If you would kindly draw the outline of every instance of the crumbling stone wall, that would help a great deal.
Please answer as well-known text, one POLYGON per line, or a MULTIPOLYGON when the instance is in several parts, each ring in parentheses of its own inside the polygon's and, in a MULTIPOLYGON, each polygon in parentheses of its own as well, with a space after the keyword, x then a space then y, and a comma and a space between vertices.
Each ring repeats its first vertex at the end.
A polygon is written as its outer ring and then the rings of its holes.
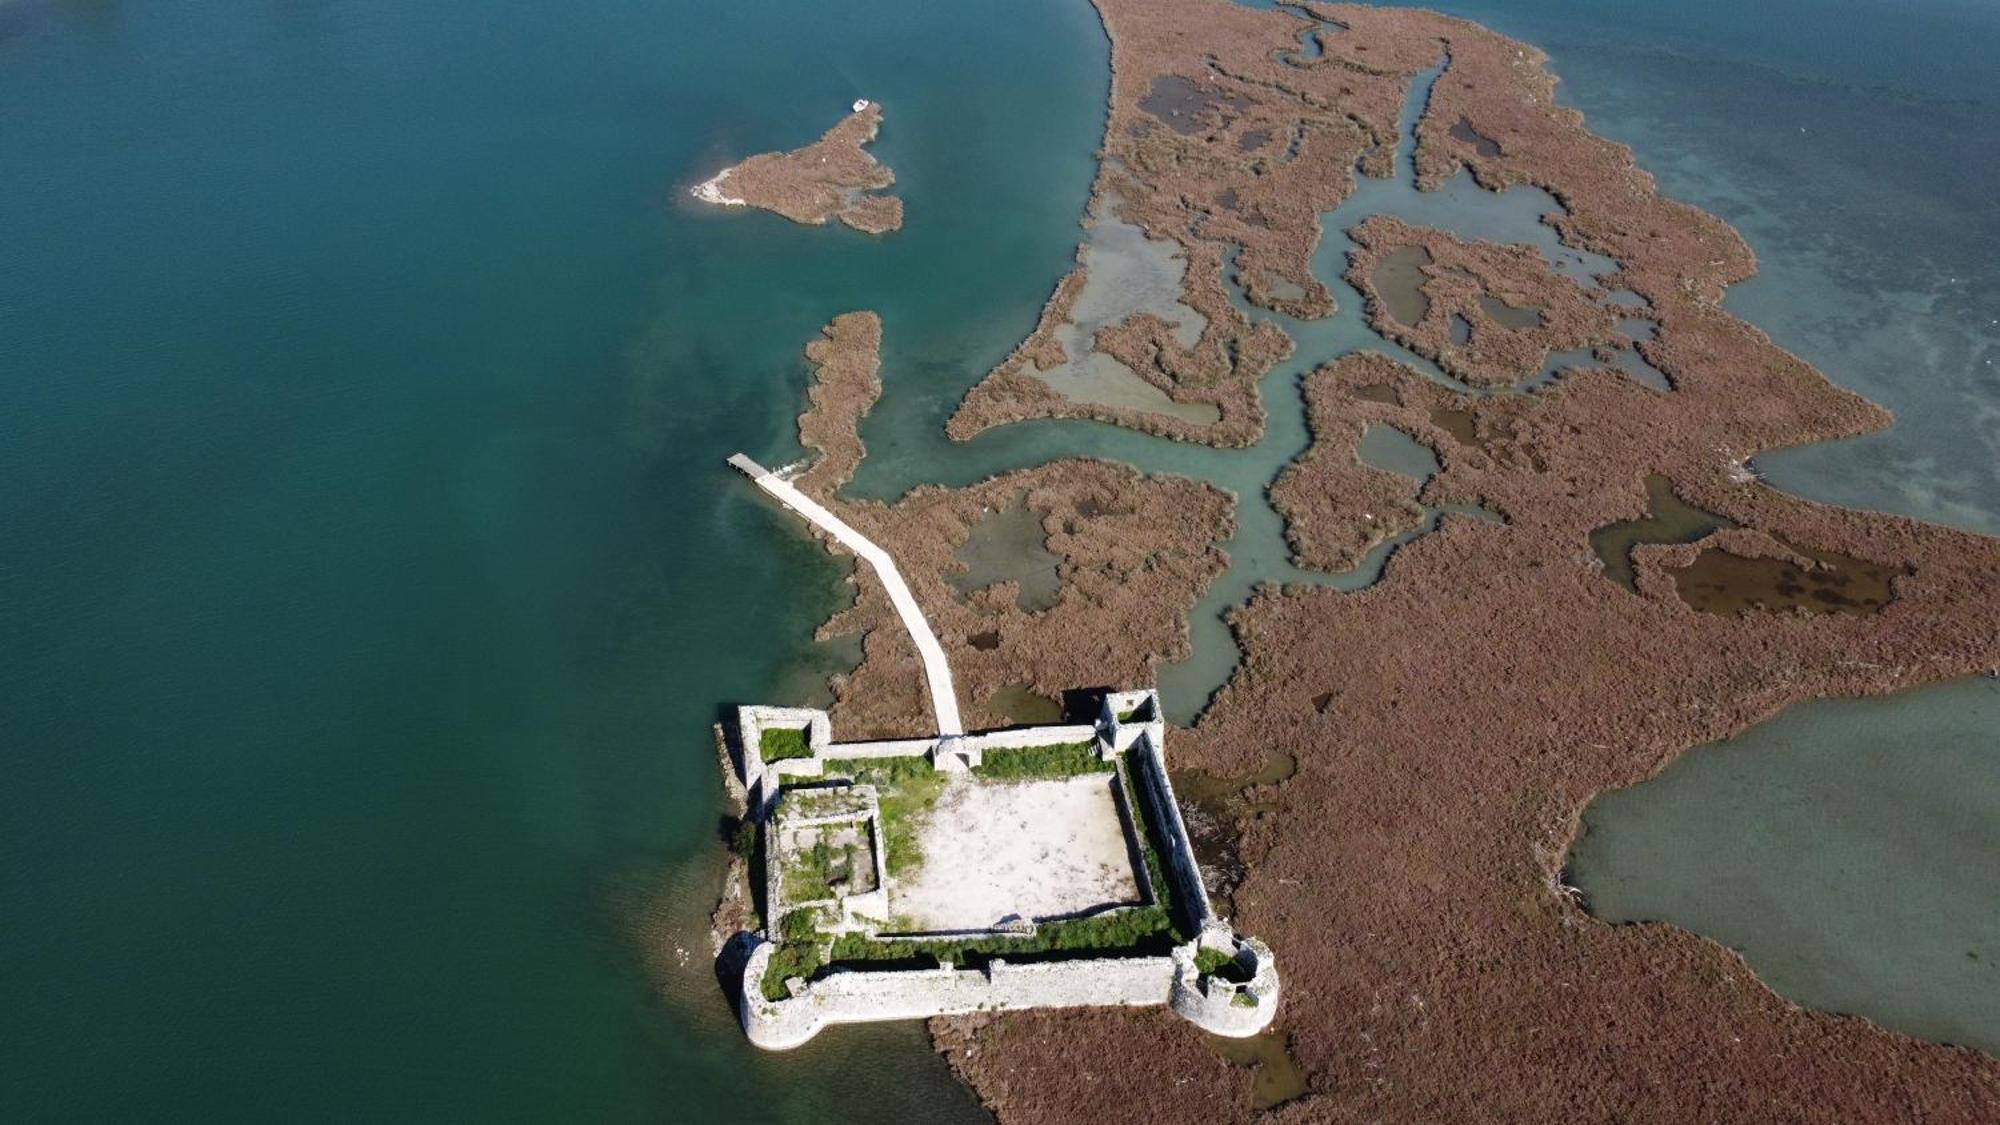
POLYGON ((769 943, 758 947, 747 960, 743 982, 742 1023, 751 1042, 764 1049, 788 1049, 802 1044, 830 1024, 920 1019, 944 1015, 1037 1008, 1107 1006, 1154 1006, 1167 1004, 1176 975, 1171 957, 1108 958, 1015 965, 996 959, 981 968, 958 968, 948 965, 933 970, 839 971, 800 986, 788 1000, 766 1001, 759 987, 773 948, 769 943))

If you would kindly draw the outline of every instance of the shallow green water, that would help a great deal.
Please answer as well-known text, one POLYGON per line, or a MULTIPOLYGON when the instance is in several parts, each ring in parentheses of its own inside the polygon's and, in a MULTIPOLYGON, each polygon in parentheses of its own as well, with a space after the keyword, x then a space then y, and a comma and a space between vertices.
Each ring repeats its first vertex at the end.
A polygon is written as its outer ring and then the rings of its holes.
POLYGON ((1726 743, 1691 751, 1653 780, 1596 800, 1570 858, 1570 880, 1585 890, 1592 913, 1612 922, 1668 919, 1740 950, 1760 977, 1782 994, 1815 1008, 1860 1015, 1918 1036, 2000 1053, 2000 864, 2000 816, 2000 681, 1984 677, 1937 685, 1882 699, 1821 701, 1798 706, 1726 743))
MULTIPOLYGON (((1242 494, 1234 569, 1196 612, 1197 657, 1162 676, 1184 715, 1226 674, 1235 654, 1217 615, 1263 577, 1297 581, 1261 487, 1306 441, 1292 382, 1312 364, 1374 340, 1351 313, 1315 325, 1284 321, 1301 353, 1269 379, 1272 432, 1251 454, 1223 454, 1087 424, 1014 426, 952 448, 937 429, 964 389, 1023 336, 1071 256, 1102 120, 1107 50, 1091 11, 1073 0, 1030 0, 993 19, 921 4, 702 6, 603 0, 561 6, 147 5, 8 0, 0 5, 0 673, 0 996, 0 1111, 11 1117, 452 1117, 784 1120, 977 1118, 913 1026, 846 1030, 780 1058, 744 1046, 707 966, 705 912, 715 890, 719 802, 707 728, 722 703, 808 695, 848 651, 812 646, 809 632, 841 598, 840 568, 721 466, 728 451, 788 461, 805 378, 799 348, 833 313, 868 306, 884 313, 886 399, 868 425, 862 492, 968 479, 1061 453, 1094 453, 1213 479, 1242 494), (889 122, 876 150, 898 173, 909 226, 887 240, 690 207, 682 190, 742 154, 809 140, 859 95, 884 101, 889 122)), ((1991 436, 1970 409, 1997 397, 1974 361, 1994 353, 1979 302, 1995 291, 1986 144, 1944 164, 1938 116, 1999 137, 1987 102, 1964 102, 1964 69, 1911 66, 1890 94, 1863 89, 1894 54, 1796 43, 1744 6, 1618 4, 1556 19, 1528 3, 1469 13, 1550 46, 1571 96, 1679 193, 1744 225, 1774 281, 1747 285, 1739 306, 1786 343, 1920 423, 1845 449, 1801 454, 1787 485, 1991 527, 1991 436), (1782 146, 1789 120, 1740 108, 1772 101, 1810 113, 1813 147, 1782 146), (1709 78, 1692 92, 1672 48, 1701 53, 1709 78), (1914 198, 1925 206, 1915 234, 1878 220, 1914 198)), ((1933 42, 1949 64, 1987 23, 1940 0, 1933 42)), ((1845 15, 1862 38, 1888 18, 1871 6, 1845 15)), ((1341 240, 1330 237, 1317 268, 1335 279, 1341 240)))
MULTIPOLYGON (((2000 175, 2000 93, 1988 62, 2000 48, 2000 10, 1983 4, 1797 0, 1744 6, 1709 0, 1669 7, 1457 0, 1439 6, 1542 45, 1564 81, 1559 98, 1586 111, 1593 131, 1631 145, 1665 192, 1726 218, 1759 254, 1759 276, 1729 291, 1728 306, 1827 374, 1894 411, 1894 428, 1851 441, 1763 455, 1755 462, 1777 486, 1816 498, 2000 534, 2000 432, 1991 424, 2000 392, 2000 226, 1990 187, 2000 175)), ((1576 880, 1606 917, 1666 919, 1740 948, 1774 988, 1803 1002, 1867 1015, 1916 1034, 2000 1049, 2000 983, 1963 954, 1988 947, 2000 922, 2000 898, 1982 887, 2000 817, 2000 732, 1987 680, 1800 710, 1729 743, 1695 753, 1656 782, 1602 798, 1586 814, 1593 833, 1578 847, 1576 880)))

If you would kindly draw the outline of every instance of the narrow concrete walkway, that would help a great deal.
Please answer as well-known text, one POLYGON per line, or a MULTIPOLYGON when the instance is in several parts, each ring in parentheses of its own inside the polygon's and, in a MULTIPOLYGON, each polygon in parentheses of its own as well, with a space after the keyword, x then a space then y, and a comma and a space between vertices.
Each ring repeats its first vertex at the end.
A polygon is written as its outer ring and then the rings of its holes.
POLYGON ((890 555, 786 480, 739 452, 731 456, 728 462, 751 478, 763 490, 828 533, 871 566, 885 588, 922 658, 939 734, 949 736, 963 735, 964 731, 948 662, 941 646, 890 555))

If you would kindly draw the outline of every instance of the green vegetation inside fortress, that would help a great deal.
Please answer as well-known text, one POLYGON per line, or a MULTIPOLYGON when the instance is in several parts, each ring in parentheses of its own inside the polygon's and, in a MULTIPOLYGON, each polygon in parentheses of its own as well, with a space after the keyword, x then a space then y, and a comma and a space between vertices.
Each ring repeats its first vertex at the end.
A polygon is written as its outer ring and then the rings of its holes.
POLYGON ((1076 743, 986 751, 980 765, 973 768, 975 775, 987 780, 1016 780, 1060 778, 1110 771, 1113 767, 1096 756, 1096 742, 1088 740, 1076 743))
POLYGON ((811 757, 811 751, 806 730, 798 728, 771 728, 763 731, 760 738, 760 753, 766 763, 789 759, 811 757))
POLYGON ((886 868, 891 880, 915 870, 924 861, 918 837, 947 781, 946 776, 933 768, 927 757, 876 759, 829 759, 824 766, 828 777, 846 777, 858 783, 876 786, 886 868))
POLYGON ((1177 929, 1188 938, 1194 936, 1196 926, 1183 910, 1177 910, 1178 899, 1160 856, 1161 847, 1168 837, 1150 800, 1143 799, 1133 779, 1133 770, 1146 767, 1128 756, 1120 776, 1127 809, 1136 811, 1141 823, 1140 850, 1156 903, 1167 912, 1177 929))
POLYGON ((1201 974, 1219 976, 1225 980, 1241 983, 1247 982, 1252 978, 1240 962, 1229 953, 1205 947, 1197 950, 1195 960, 1196 968, 1201 974))
POLYGON ((848 886, 863 891, 872 889, 874 884, 873 854, 864 825, 848 830, 847 839, 835 842, 822 837, 798 851, 783 874, 786 898, 790 901, 810 901, 825 898, 848 886))
POLYGON ((1162 954, 1180 939, 1165 908, 1156 904, 1112 910, 1092 916, 1040 923, 1032 936, 979 935, 975 937, 898 940, 872 939, 860 934, 844 934, 833 940, 831 962, 855 968, 874 963, 905 963, 919 959, 930 962, 975 965, 988 958, 1003 957, 1013 960, 1048 954, 1079 954, 1093 956, 1129 954, 1162 954))
MULTIPOLYGON (((860 934, 824 935, 812 907, 788 912, 773 935, 778 941, 759 987, 768 1000, 785 1000, 790 976, 808 979, 831 969, 868 970, 933 967, 944 962, 973 967, 998 956, 1011 960, 1144 955, 1159 956, 1194 936, 1194 926, 1182 916, 1160 852, 1167 838, 1150 801, 1143 799, 1130 771, 1151 766, 1127 757, 1127 769, 1118 771, 1125 804, 1139 818, 1139 848, 1154 901, 1088 916, 1039 922, 1030 936, 995 933, 964 937, 888 939, 860 934)), ((888 866, 894 880, 902 848, 902 864, 914 865, 914 833, 949 780, 922 757, 828 760, 828 773, 877 786, 888 866)), ((976 770, 977 781, 1059 778, 1110 771, 1114 767, 1096 759, 1094 741, 986 753, 986 768, 1000 761, 997 771, 976 770)), ((1223 966, 1209 963, 1203 973, 1223 966)))
POLYGON ((852 933, 836 936, 827 952, 826 938, 813 927, 809 909, 787 914, 782 940, 774 949, 760 989, 768 999, 779 1000, 788 996, 785 981, 792 975, 810 979, 824 968, 870 970, 933 967, 947 962, 963 966, 976 966, 991 958, 1002 957, 1011 961, 1079 956, 1161 955, 1186 938, 1177 931, 1165 906, 1156 904, 1114 910, 1087 917, 1041 923, 1032 936, 984 935, 960 938, 885 940, 852 933))

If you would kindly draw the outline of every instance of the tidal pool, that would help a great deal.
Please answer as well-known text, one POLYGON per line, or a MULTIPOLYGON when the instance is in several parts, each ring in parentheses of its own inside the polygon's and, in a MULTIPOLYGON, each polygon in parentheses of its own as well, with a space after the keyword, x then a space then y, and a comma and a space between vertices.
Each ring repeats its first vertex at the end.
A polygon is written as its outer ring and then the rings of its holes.
POLYGON ((1440 464, 1435 453, 1403 430, 1385 423, 1374 423, 1366 427, 1356 449, 1356 456, 1363 464, 1413 478, 1419 482, 1425 482, 1439 471, 1440 464))
POLYGON ((1476 413, 1470 409, 1461 409, 1435 405, 1429 412, 1430 422, 1442 429, 1461 445, 1484 449, 1488 445, 1481 440, 1478 433, 1476 413))
POLYGON ((1510 329, 1531 328, 1540 326, 1545 318, 1541 306, 1515 306, 1498 297, 1484 294, 1478 299, 1478 303, 1487 316, 1503 328, 1510 329))
POLYGON ((989 701, 992 708, 1002 714, 1011 724, 1024 726, 1053 724, 1061 721, 1063 710, 1060 701, 1035 693, 1024 685, 1006 685, 996 691, 989 701))
POLYGON ((1641 518, 1610 523, 1593 531, 1588 539, 1603 565, 1605 575, 1630 590, 1637 592, 1637 581, 1631 553, 1635 547, 1648 544, 1676 544, 1697 542, 1717 530, 1736 526, 1732 521, 1689 504, 1676 495, 1670 480, 1663 475, 1653 474, 1646 478, 1647 514, 1641 518))
POLYGON ((966 542, 953 555, 966 569, 945 579, 961 597, 1001 582, 1017 582, 1016 605, 1030 613, 1040 612, 1053 606, 1061 595, 1058 567, 1062 559, 1047 549, 1042 514, 1028 507, 1023 497, 1017 497, 1010 507, 987 512, 974 526, 966 542))
POLYGON ((1112 356, 1093 350, 1097 332, 1141 314, 1152 314, 1171 324, 1174 341, 1184 349, 1195 347, 1207 327, 1207 318, 1181 301, 1185 262, 1176 243, 1148 238, 1140 227, 1118 218, 1116 197, 1106 199, 1103 213, 1089 224, 1078 263, 1087 273, 1069 319, 1055 329, 1055 338, 1063 348, 1068 361, 1046 371, 1029 370, 1032 375, 1072 401, 1158 413, 1200 425, 1214 424, 1222 415, 1212 403, 1181 403, 1112 356))
POLYGON ((1714 547, 1703 550, 1690 565, 1671 571, 1680 598, 1693 609, 1719 615, 1802 610, 1812 613, 1867 614, 1877 612, 1893 598, 1891 583, 1897 577, 1911 572, 1905 568, 1881 564, 1832 551, 1816 550, 1780 541, 1815 565, 1804 566, 1788 559, 1746 556, 1714 547))
POLYGON ((1421 322, 1428 314, 1430 303, 1422 288, 1426 279, 1422 269, 1432 264, 1432 256, 1424 246, 1410 245, 1391 250, 1380 259, 1369 280, 1392 317, 1404 325, 1413 326, 1421 322))
POLYGON ((2000 1053, 2000 810, 2000 680, 1978 676, 1875 699, 1818 701, 1797 706, 1729 741, 1692 750, 1652 780, 1598 797, 1585 813, 1583 833, 1571 850, 1567 879, 1584 892, 1589 910, 1605 922, 1670 921, 1738 950, 1772 989, 1811 1008, 1862 1016, 1922 1038, 2000 1053))
POLYGON ((1496 142, 1480 133, 1473 127, 1467 119, 1462 116, 1450 128, 1449 133, 1453 138, 1472 145, 1477 155, 1483 157, 1496 157, 1501 155, 1502 150, 1496 142))

